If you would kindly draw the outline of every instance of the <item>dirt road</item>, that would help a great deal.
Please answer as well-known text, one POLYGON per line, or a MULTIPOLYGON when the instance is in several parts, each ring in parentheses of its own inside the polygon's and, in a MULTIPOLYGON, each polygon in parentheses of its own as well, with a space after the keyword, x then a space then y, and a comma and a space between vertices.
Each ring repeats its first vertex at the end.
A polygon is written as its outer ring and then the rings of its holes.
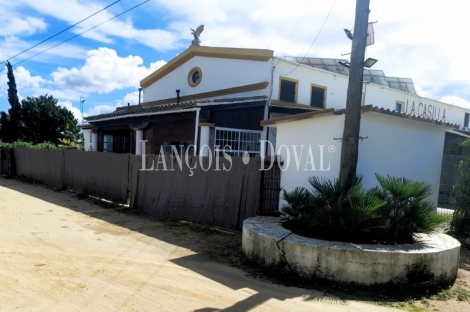
MULTIPOLYGON (((38 186, 0 177, 0 310, 9 311, 240 311, 389 311, 393 309, 355 301, 343 301, 321 293, 308 290, 265 283, 245 276, 244 271, 219 263, 212 262, 199 252, 206 245, 200 236, 176 235, 164 222, 154 222, 144 217, 128 215, 113 209, 106 209, 87 201, 78 199, 70 192, 58 192, 38 186)), ((210 234, 205 239, 213 239, 210 234)))

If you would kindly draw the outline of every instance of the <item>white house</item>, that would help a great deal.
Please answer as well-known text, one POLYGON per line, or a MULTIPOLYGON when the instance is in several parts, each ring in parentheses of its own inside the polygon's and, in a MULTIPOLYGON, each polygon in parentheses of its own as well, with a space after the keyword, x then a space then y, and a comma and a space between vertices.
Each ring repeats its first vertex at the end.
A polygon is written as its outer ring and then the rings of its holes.
MULTIPOLYGON (((233 144, 235 149, 233 156, 240 156, 245 147, 252 156, 264 156, 266 146, 259 145, 259 140, 268 140, 276 146, 276 128, 259 127, 259 121, 311 111, 333 108, 338 109, 345 108, 346 102, 349 69, 339 64, 340 59, 287 57, 278 59, 271 50, 191 46, 140 82, 143 93, 142 104, 119 108, 116 112, 87 117, 88 124, 85 135, 85 148, 103 151, 137 153, 140 139, 148 140, 150 145, 147 151, 154 152, 160 146, 172 143, 201 146, 206 143, 215 154, 218 145, 233 144), (241 137, 250 137, 245 143, 241 137)), ((458 124, 460 131, 469 133, 470 110, 416 95, 412 79, 388 77, 380 70, 365 69, 364 74, 363 105, 369 104, 417 116, 458 124)))
MULTIPOLYGON (((338 61, 347 61, 339 59, 287 57, 282 59, 274 58, 273 63, 274 68, 272 82, 273 88, 271 100, 271 105, 282 103, 287 100, 298 105, 307 105, 322 109, 332 108, 337 109, 345 108, 346 103, 349 69, 340 65, 338 61)), ((381 70, 364 69, 363 97, 362 104, 365 105, 369 104, 421 117, 439 120, 459 125, 458 129, 470 135, 470 110, 457 106, 422 97, 416 94, 412 80, 408 78, 387 77, 381 70)), ((276 131, 269 131, 269 139, 272 143, 276 141, 275 137, 276 131)), ((283 115, 272 113, 269 118, 275 118, 283 115)))
MULTIPOLYGON (((430 200, 437 205, 445 132, 450 129, 456 129, 458 125, 447 122, 421 117, 367 105, 362 108, 360 135, 363 138, 359 144, 359 154, 357 174, 363 176, 363 185, 368 188, 378 185, 375 173, 407 178, 416 181, 425 181, 433 186, 433 194, 430 200)), ((277 129, 277 148, 276 153, 280 155, 282 162, 281 187, 289 192, 300 185, 309 188, 308 177, 316 176, 331 180, 337 179, 339 175, 341 152, 341 139, 343 135, 345 109, 339 110, 331 108, 325 110, 266 120, 262 122, 263 126, 277 129)))

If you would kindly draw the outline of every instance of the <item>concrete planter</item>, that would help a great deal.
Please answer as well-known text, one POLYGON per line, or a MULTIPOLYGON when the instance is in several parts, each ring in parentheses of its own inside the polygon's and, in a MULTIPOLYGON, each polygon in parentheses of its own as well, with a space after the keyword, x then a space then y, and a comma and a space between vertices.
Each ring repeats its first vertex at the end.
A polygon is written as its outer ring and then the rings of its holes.
POLYGON ((245 220, 243 224, 242 249, 246 256, 263 265, 277 265, 284 262, 283 253, 289 265, 293 269, 301 276, 309 278, 326 278, 338 282, 355 283, 365 285, 382 284, 390 282, 397 283, 418 283, 427 282, 431 284, 449 285, 455 281, 458 269, 460 250, 460 242, 445 234, 418 235, 417 244, 389 245, 358 244, 328 241, 308 238, 292 234, 280 242, 278 248, 276 243, 291 232, 281 226, 280 219, 271 217, 253 217, 245 220))

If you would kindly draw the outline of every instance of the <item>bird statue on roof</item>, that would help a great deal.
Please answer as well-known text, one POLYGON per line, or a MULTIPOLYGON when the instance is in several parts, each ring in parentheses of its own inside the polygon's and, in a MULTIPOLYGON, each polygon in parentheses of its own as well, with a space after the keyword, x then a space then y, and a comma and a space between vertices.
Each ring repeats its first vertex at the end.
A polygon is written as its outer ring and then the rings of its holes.
POLYGON ((191 29, 193 37, 194 35, 194 40, 192 41, 192 45, 194 45, 199 46, 201 42, 199 38, 199 37, 204 29, 204 25, 200 25, 196 30, 192 29, 191 29))

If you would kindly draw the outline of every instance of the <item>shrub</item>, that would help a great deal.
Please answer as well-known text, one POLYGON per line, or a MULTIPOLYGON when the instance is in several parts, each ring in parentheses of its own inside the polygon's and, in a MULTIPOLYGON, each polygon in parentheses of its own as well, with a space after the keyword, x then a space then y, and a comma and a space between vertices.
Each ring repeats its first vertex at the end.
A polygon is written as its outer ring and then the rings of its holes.
POLYGON ((377 188, 376 192, 378 196, 387 202, 387 205, 382 208, 381 214, 386 217, 383 224, 384 236, 382 239, 388 242, 411 242, 415 233, 430 233, 439 225, 451 221, 451 216, 447 215, 440 215, 436 213, 436 207, 425 199, 432 194, 432 186, 423 182, 417 182, 404 178, 386 177, 376 174, 376 177, 382 189, 377 188))
POLYGON ((351 242, 407 243, 413 241, 413 235, 418 232, 429 233, 438 225, 450 221, 450 217, 437 214, 433 205, 425 200, 431 193, 431 186, 423 182, 414 182, 404 178, 384 177, 376 175, 381 188, 374 188, 367 190, 362 187, 362 178, 358 178, 348 187, 344 179, 337 179, 333 181, 323 180, 313 177, 308 180, 313 189, 297 188, 291 192, 284 192, 283 198, 286 202, 281 211, 285 221, 285 226, 298 233, 306 236, 351 242))
POLYGON ((0 141, 0 148, 10 148, 21 147, 37 149, 57 149, 56 145, 55 144, 50 142, 46 142, 35 144, 34 144, 30 142, 17 141, 12 143, 7 143, 0 141))
POLYGON ((305 219, 309 212, 307 211, 310 206, 309 204, 311 197, 309 192, 304 187, 298 187, 293 190, 294 191, 288 192, 284 190, 283 197, 287 202, 289 204, 284 204, 281 210, 282 210, 285 216, 286 221, 289 221, 296 225, 300 222, 305 219))
POLYGON ((464 155, 464 159, 460 161, 458 168, 460 179, 459 183, 454 186, 457 203, 457 208, 454 213, 451 225, 451 231, 459 236, 470 237, 470 139, 468 139, 461 144, 462 150, 462 154, 464 155))

